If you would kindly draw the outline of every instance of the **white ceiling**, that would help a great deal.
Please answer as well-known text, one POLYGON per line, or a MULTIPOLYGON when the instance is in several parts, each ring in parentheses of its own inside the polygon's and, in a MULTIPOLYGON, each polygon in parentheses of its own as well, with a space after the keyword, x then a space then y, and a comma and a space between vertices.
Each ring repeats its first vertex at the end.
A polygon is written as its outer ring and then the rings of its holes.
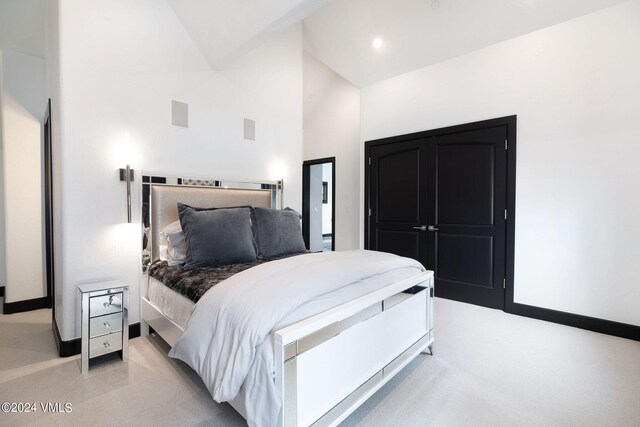
POLYGON ((351 82, 361 87, 463 54, 620 3, 626 0, 323 0, 167 0, 186 29, 212 66, 219 69, 277 33, 302 20, 305 39, 305 49, 351 82), (375 50, 371 45, 374 38, 383 39, 383 47, 375 50))
POLYGON ((215 68, 221 69, 229 62, 247 52, 272 36, 285 30, 322 6, 328 0, 279 0, 275 1, 253 0, 167 0, 187 31, 194 40, 210 64, 215 68))
POLYGON ((308 51, 348 80, 361 87, 497 43, 610 6, 624 2, 624 0, 439 0, 439 8, 435 9, 433 0, 334 0, 304 20, 305 47, 308 51), (377 37, 383 39, 383 46, 377 50, 372 47, 372 40, 377 37))
POLYGON ((0 48, 12 49, 24 53, 41 57, 45 57, 45 35, 46 13, 47 9, 46 0, 0 0, 0 48))
MULTIPOLYGON (((306 50, 354 84, 361 87, 555 24, 610 6, 621 3, 626 0, 438 0, 439 8, 433 8, 433 0, 166 0, 212 66, 219 69, 281 31, 302 20, 306 50), (377 36, 384 41, 380 49, 373 49, 372 42, 377 36)), ((47 0, 0 0, 0 48, 9 48, 44 58, 46 9, 47 0)))

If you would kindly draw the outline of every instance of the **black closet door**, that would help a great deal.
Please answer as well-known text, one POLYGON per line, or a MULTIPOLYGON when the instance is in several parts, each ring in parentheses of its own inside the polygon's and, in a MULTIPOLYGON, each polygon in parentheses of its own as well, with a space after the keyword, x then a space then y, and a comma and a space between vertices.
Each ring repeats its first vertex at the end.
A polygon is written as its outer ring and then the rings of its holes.
POLYGON ((430 207, 428 218, 429 227, 427 268, 435 271, 435 288, 437 296, 494 308, 504 308, 505 247, 506 171, 506 126, 450 134, 431 138, 428 144, 429 172, 428 199, 430 207))
POLYGON ((505 143, 508 127, 501 125, 428 136, 372 146, 369 150, 368 181, 368 208, 366 248, 392 253, 416 259, 435 273, 435 291, 437 296, 494 308, 504 308, 504 289, 506 241, 506 205, 507 159, 505 143))
POLYGON ((427 234, 422 230, 427 218, 427 147, 423 138, 386 145, 372 147, 370 152, 369 187, 368 243, 367 248, 413 258, 425 264, 427 260, 427 234))

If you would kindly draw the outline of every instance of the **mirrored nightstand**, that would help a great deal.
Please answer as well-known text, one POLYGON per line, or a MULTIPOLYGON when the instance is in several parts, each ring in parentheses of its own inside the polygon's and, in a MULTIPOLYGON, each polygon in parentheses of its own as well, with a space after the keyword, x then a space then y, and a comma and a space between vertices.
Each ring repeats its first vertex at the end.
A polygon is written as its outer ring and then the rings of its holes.
POLYGON ((89 372, 89 359, 118 351, 123 361, 128 361, 128 321, 129 287, 118 280, 77 285, 81 324, 81 371, 84 375, 89 372))

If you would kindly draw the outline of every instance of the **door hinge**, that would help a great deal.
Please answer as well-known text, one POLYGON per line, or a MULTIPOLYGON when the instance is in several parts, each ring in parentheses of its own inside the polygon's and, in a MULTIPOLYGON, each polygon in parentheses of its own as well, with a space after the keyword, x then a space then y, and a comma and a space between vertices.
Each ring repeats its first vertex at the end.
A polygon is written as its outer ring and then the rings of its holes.
POLYGON ((503 289, 506 289, 506 278, 504 278, 503 281, 503 289))
POLYGON ((505 150, 509 149, 508 148, 508 141, 509 140, 505 139, 505 150))
POLYGON ((506 208, 504 211, 504 219, 507 220, 508 214, 508 212, 506 208))
POLYGON ((368 159, 368 164, 371 165, 372 164, 372 160, 370 156, 368 159))
POLYGON ((370 217, 372 213, 371 208, 369 208, 368 211, 368 216, 370 217))

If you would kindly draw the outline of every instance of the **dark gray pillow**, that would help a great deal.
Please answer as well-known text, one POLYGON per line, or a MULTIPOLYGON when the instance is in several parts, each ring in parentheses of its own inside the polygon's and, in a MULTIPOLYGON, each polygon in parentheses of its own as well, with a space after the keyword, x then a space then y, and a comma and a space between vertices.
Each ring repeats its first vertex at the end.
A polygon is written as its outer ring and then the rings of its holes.
POLYGON ((254 229, 259 258, 270 258, 287 254, 304 252, 306 248, 301 232, 300 221, 301 215, 294 210, 287 208, 283 210, 279 210, 255 207, 253 213, 254 229))
POLYGON ((206 210, 202 210, 178 203, 178 210, 181 226, 185 234, 186 246, 187 247, 185 269, 219 266, 254 261, 256 257, 251 224, 251 209, 244 207, 206 210))

